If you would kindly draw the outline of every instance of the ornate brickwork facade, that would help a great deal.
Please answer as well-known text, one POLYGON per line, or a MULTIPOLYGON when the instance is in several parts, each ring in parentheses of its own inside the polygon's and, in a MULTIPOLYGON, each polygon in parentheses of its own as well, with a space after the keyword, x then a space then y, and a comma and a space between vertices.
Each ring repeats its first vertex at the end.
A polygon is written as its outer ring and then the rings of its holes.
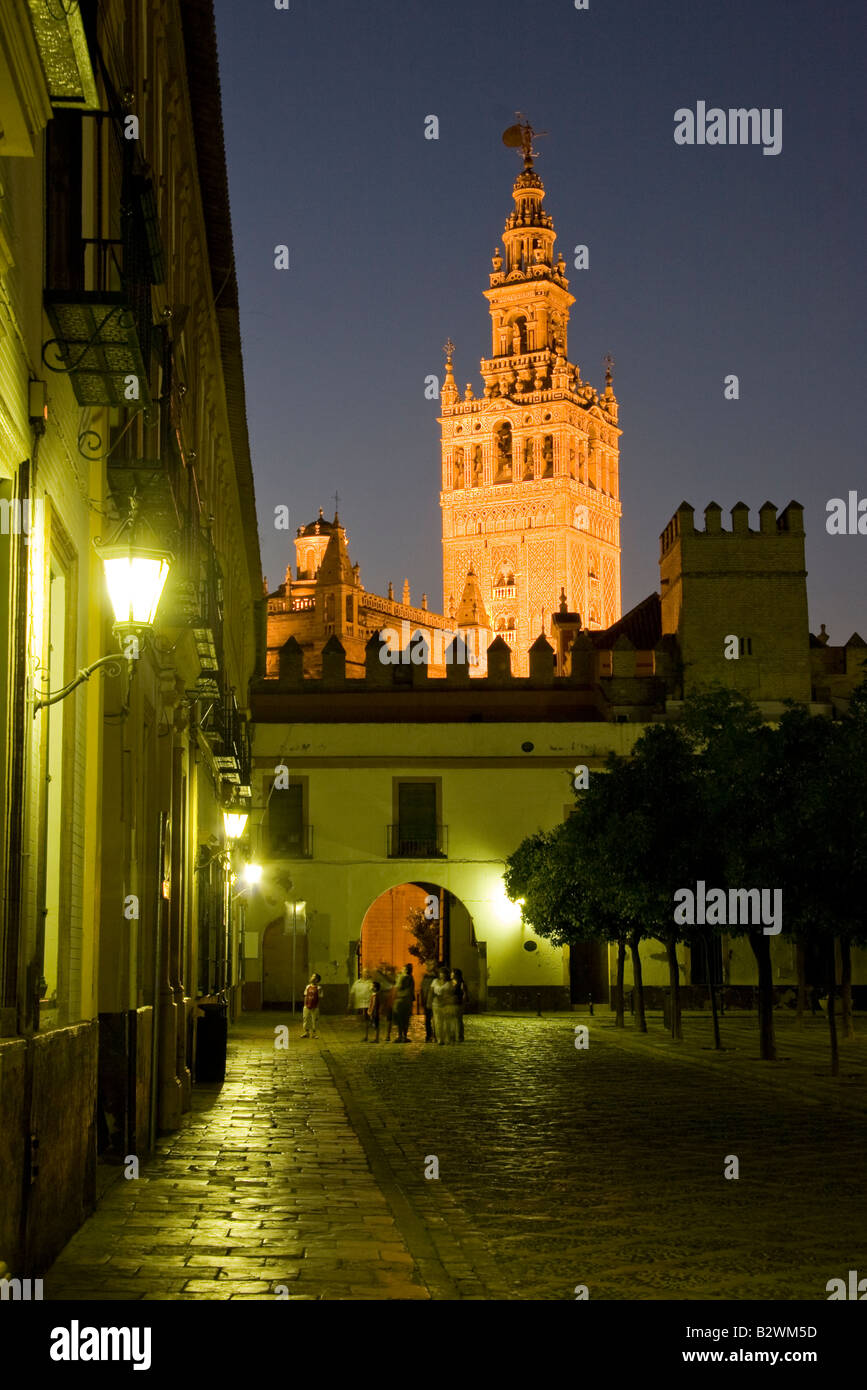
MULTIPOLYGON (((427 598, 423 593, 420 606, 412 604, 408 581, 404 581, 403 602, 395 601, 390 584, 388 597, 367 592, 361 582, 359 565, 351 563, 346 533, 336 513, 332 522, 325 519, 320 509, 319 518, 299 529, 295 540, 296 579, 288 566, 283 584, 267 596, 267 675, 276 677, 280 671, 280 654, 292 638, 299 645, 294 659, 300 660, 305 675, 318 676, 322 671, 322 655, 327 643, 334 637, 342 643, 350 676, 364 676, 366 645, 372 634, 383 631, 393 634, 390 644, 411 649, 423 637, 434 670, 444 674, 444 653, 458 626, 457 622, 427 610, 427 598)), ((480 628, 479 652, 485 652, 491 633, 480 628)))
POLYGON ((480 362, 485 394, 477 400, 469 383, 461 400, 453 374, 453 344, 447 344, 446 376, 441 395, 443 592, 444 610, 461 595, 469 567, 474 568, 495 635, 501 635, 515 653, 514 670, 526 674, 528 648, 541 631, 550 632, 551 614, 558 608, 561 591, 589 629, 604 629, 621 615, 618 405, 613 391, 610 360, 602 395, 582 380, 579 367, 568 360, 568 314, 573 303, 561 254, 555 262, 553 219, 542 207, 545 191, 533 164, 532 129, 520 127, 525 164, 513 187, 514 208, 505 223, 503 256, 496 248, 486 297, 491 310, 492 355, 480 362))

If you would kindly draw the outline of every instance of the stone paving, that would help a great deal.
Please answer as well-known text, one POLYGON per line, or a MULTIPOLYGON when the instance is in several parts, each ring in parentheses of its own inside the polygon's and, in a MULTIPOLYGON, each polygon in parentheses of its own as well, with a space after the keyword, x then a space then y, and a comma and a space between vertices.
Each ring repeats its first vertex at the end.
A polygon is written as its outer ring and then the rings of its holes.
POLYGON ((226 1084, 193 1088, 193 1109, 179 1132, 160 1140, 156 1156, 143 1160, 138 1180, 118 1179, 105 1193, 97 1210, 65 1248, 45 1279, 45 1299, 270 1299, 288 1293, 288 1299, 429 1298, 351 1126, 316 1042, 292 1039, 289 1050, 274 1050, 274 1027, 279 1015, 233 1029, 226 1084))
POLYGON ((416 1018, 409 1046, 362 1044, 353 1020, 322 1018, 321 1039, 273 1048, 280 1015, 247 1015, 231 1033, 227 1084, 194 1090, 194 1109, 178 1134, 164 1138, 135 1181, 118 1180, 45 1277, 45 1298, 138 1299, 274 1299, 280 1284, 291 1299, 574 1299, 577 1284, 587 1285, 591 1299, 827 1299, 826 1282, 855 1268, 867 1273, 867 1196, 863 1179, 867 1120, 867 1036, 861 1019, 857 1038, 841 1042, 841 1077, 829 1077, 825 1020, 778 1019, 779 1063, 758 1061, 755 1018, 729 1015, 722 1021, 724 1054, 712 1052, 708 1017, 687 1016, 684 1044, 671 1044, 656 1015, 646 1036, 615 1028, 608 1012, 594 1018, 581 1014, 470 1017, 464 1046, 426 1046, 416 1018), (590 1048, 575 1049, 574 1028, 589 1025, 590 1048), (739 1180, 722 1176, 728 1155, 739 1159, 739 1180))

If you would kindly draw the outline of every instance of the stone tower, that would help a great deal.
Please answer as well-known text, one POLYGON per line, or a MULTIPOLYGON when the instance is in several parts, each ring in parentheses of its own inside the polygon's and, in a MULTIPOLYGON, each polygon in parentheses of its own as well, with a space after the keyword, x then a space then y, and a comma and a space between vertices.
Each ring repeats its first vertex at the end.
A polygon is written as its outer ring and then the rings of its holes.
POLYGON ((793 500, 778 514, 775 504, 766 501, 759 510, 759 529, 750 529, 748 505, 739 501, 731 510, 731 530, 722 529, 722 508, 714 501, 704 509, 704 531, 696 527, 693 507, 683 501, 661 536, 660 563, 662 635, 676 637, 682 669, 681 695, 685 697, 699 688, 716 683, 738 689, 757 702, 777 702, 790 699, 808 703, 811 697, 810 637, 808 624, 803 507, 793 500))
POLYGON ((569 611, 576 611, 587 629, 607 628, 621 617, 618 411, 609 359, 604 394, 582 381, 579 367, 569 362, 567 333, 572 296, 561 253, 555 263, 553 218, 543 210, 544 186, 534 167, 531 126, 524 125, 507 132, 523 149, 523 167, 513 187, 514 208, 505 222, 503 255, 494 253, 488 298, 492 325, 492 355, 480 362, 485 395, 477 400, 469 383, 461 400, 453 374, 454 345, 448 342, 445 381, 441 392, 443 591, 445 613, 463 595, 469 571, 474 570, 495 637, 501 635, 514 651, 513 672, 527 674, 529 647, 542 631, 548 634, 563 591, 569 611))

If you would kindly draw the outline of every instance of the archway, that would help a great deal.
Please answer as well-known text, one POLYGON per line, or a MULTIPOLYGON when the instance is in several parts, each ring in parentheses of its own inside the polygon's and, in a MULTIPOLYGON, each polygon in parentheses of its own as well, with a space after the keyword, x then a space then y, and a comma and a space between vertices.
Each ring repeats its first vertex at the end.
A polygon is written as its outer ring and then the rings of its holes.
POLYGON ((418 881, 402 883, 385 891, 370 905, 363 919, 357 951, 357 972, 368 970, 384 983, 392 971, 399 971, 410 961, 418 988, 424 969, 422 960, 410 947, 422 948, 408 924, 411 914, 421 914, 421 920, 428 924, 438 960, 452 968, 461 968, 467 986, 470 1012, 478 1009, 485 982, 472 916, 462 901, 447 889, 436 883, 418 881))

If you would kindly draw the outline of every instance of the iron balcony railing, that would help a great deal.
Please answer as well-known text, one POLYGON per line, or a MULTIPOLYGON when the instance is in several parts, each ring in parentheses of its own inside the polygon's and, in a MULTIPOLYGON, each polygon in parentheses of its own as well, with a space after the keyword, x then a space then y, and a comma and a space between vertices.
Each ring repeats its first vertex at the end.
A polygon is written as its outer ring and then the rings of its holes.
POLYGON ((230 690, 221 692, 211 700, 202 699, 201 730, 210 742, 215 765, 219 775, 230 787, 235 795, 240 795, 243 789, 248 793, 251 774, 251 753, 248 727, 240 716, 234 691, 230 690))
POLYGON ((279 829, 268 823, 264 828, 264 840, 267 853, 274 858, 293 859, 312 859, 314 855, 314 827, 305 821, 303 824, 287 829, 279 829))
POLYGON ((398 824, 387 826, 387 858, 446 858, 448 854, 448 826, 438 823, 430 828, 429 833, 421 835, 398 824))

